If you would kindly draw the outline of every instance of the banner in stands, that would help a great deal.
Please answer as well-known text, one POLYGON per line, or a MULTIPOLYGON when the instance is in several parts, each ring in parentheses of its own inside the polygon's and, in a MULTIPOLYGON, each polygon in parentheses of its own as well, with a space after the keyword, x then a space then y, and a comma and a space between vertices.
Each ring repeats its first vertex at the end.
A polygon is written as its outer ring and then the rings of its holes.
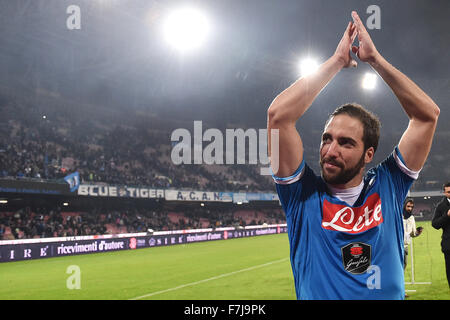
POLYGON ((77 194, 81 196, 100 197, 118 197, 141 198, 163 198, 168 201, 191 201, 214 202, 223 202, 246 203, 250 201, 277 201, 279 196, 275 193, 249 193, 198 191, 192 190, 153 189, 140 187, 118 186, 94 184, 82 184, 78 186, 77 194))
POLYGON ((247 193, 225 192, 214 192, 192 191, 169 190, 165 190, 165 199, 172 201, 215 201, 224 202, 243 203, 247 203, 250 201, 278 201, 278 195, 275 193, 247 193))
POLYGON ((223 240, 272 234, 287 233, 287 228, 286 224, 281 224, 277 225, 251 226, 243 228, 232 228, 185 230, 158 232, 151 234, 144 233, 113 235, 72 237, 68 238, 51 238, 35 239, 13 240, 0 241, 0 262, 5 262, 74 255, 145 248, 206 241, 223 240))
POLYGON ((278 195, 275 193, 246 193, 247 202, 248 201, 275 201, 279 200, 278 195))
POLYGON ((35 180, 7 179, 0 179, 0 193, 4 192, 11 193, 25 193, 32 194, 55 195, 61 195, 70 194, 70 189, 69 185, 65 182, 61 183, 55 182, 47 182, 35 180))
POLYGON ((213 201, 228 202, 232 201, 228 199, 222 199, 219 192, 214 192, 192 191, 170 190, 165 190, 165 199, 169 201, 175 201, 179 200, 184 201, 213 201))
POLYGON ((78 195, 96 197, 119 197, 142 198, 164 198, 164 190, 162 189, 143 188, 124 186, 98 185, 90 184, 81 184, 78 188, 78 195))

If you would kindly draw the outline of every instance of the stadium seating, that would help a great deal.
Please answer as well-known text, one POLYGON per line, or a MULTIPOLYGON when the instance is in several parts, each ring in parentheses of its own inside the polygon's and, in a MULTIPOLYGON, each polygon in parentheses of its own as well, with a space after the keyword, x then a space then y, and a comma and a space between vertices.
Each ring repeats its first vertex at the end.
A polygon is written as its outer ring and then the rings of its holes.
POLYGON ((155 211, 129 210, 125 212, 113 211, 105 211, 100 213, 95 210, 91 212, 66 212, 57 207, 53 208, 39 208, 33 211, 29 208, 24 208, 14 212, 0 212, 0 230, 4 230, 0 235, 0 240, 6 240, 30 238, 77 236, 86 235, 146 232, 149 228, 158 231, 188 229, 198 229, 205 228, 244 225, 285 223, 284 215, 280 208, 262 211, 248 210, 241 210, 234 212, 220 208, 216 209, 200 210, 187 209, 183 211, 155 211))
POLYGON ((149 128, 143 121, 154 123, 160 119, 144 119, 140 116, 131 114, 124 115, 104 113, 103 108, 91 108, 56 98, 40 97, 43 105, 36 108, 31 97, 8 96, 3 93, 3 100, 11 102, 1 107, 4 115, 0 128, 0 177, 51 179, 58 179, 76 170, 80 173, 82 182, 88 183, 100 182, 116 184, 166 188, 170 187, 230 191, 248 190, 273 192, 273 185, 269 177, 261 177, 256 166, 242 165, 213 166, 205 165, 174 165, 170 159, 172 145, 170 139, 171 131, 167 129, 176 125, 168 123, 162 128, 149 128), (44 118, 43 114, 52 114, 44 118))

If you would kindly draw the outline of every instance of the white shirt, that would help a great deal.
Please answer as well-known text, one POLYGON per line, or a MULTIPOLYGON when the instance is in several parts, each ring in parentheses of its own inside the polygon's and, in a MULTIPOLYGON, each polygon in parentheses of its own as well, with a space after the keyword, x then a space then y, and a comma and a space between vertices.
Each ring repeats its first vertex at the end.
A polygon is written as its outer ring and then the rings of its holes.
POLYGON ((417 231, 415 221, 415 219, 413 215, 412 215, 407 219, 403 219, 404 231, 404 245, 406 246, 410 244, 411 242, 411 238, 417 236, 417 231))
POLYGON ((345 202, 352 206, 353 206, 359 197, 364 186, 364 180, 362 180, 360 184, 358 186, 350 188, 345 189, 341 189, 335 188, 327 184, 329 190, 332 195, 340 200, 345 202))

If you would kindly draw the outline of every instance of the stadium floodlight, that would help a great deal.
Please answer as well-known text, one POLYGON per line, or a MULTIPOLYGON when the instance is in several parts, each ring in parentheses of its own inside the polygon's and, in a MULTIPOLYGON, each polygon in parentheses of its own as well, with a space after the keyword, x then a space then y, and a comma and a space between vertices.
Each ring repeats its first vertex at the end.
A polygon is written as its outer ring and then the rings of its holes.
POLYGON ((300 73, 302 77, 312 74, 317 71, 317 70, 319 67, 319 65, 317 61, 311 58, 305 58, 300 61, 300 66, 299 64, 300 69, 300 73))
POLYGON ((362 83, 362 86, 364 89, 371 90, 375 89, 376 85, 377 75, 373 73, 366 73, 364 76, 362 83))
POLYGON ((205 42, 210 32, 210 25, 208 20, 204 14, 200 10, 193 8, 181 8, 171 12, 166 19, 163 27, 164 27, 165 38, 173 47, 182 52, 190 51, 199 47, 205 42))
POLYGON ((0 199, 0 204, 7 204, 8 202, 8 200, 4 199, 0 199))

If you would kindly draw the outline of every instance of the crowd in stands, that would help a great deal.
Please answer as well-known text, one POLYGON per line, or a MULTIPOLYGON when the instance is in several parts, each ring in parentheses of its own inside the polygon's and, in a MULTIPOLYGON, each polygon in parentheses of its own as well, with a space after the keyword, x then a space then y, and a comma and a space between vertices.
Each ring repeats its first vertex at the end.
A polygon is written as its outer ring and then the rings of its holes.
POLYGON ((0 240, 58 237, 69 237, 76 236, 147 232, 149 228, 155 231, 180 230, 227 227, 233 227, 251 225, 273 224, 286 223, 281 209, 247 210, 231 211, 227 209, 201 210, 187 210, 183 212, 170 212, 163 210, 152 210, 132 209, 121 211, 100 211, 95 209, 89 212, 63 212, 60 207, 30 209, 30 206, 13 212, 0 212, 0 240))
MULTIPOLYGON (((171 123, 169 118, 162 120, 151 115, 123 110, 115 110, 73 102, 51 95, 42 94, 27 98, 0 91, 0 106, 2 113, 0 120, 0 177, 46 179, 60 179, 72 172, 79 171, 82 183, 104 183, 122 185, 219 191, 275 192, 274 185, 270 176, 260 175, 261 166, 246 164, 225 165, 187 164, 175 165, 171 159, 173 144, 170 133, 176 128, 192 128, 192 122, 171 123)), ((437 190, 443 185, 442 176, 450 176, 446 146, 438 141, 448 141, 450 132, 440 130, 428 160, 412 190, 437 190)), ((305 154, 305 158, 312 168, 318 173, 317 161, 318 151, 315 143, 304 147, 315 151, 305 154)))
MULTIPOLYGON (((171 160, 172 145, 171 133, 177 124, 173 124, 171 129, 158 118, 133 113, 74 103, 53 97, 44 96, 39 98, 40 102, 37 106, 34 100, 21 97, 0 95, 0 106, 2 110, 2 116, 0 120, 0 177, 47 179, 60 179, 72 172, 79 171, 82 183, 100 183, 161 188, 186 188, 200 190, 223 191, 275 191, 270 177, 261 175, 259 166, 246 164, 242 165, 199 165, 187 164, 175 165, 171 160)), ((185 127, 191 123, 187 122, 180 125, 185 127)))

